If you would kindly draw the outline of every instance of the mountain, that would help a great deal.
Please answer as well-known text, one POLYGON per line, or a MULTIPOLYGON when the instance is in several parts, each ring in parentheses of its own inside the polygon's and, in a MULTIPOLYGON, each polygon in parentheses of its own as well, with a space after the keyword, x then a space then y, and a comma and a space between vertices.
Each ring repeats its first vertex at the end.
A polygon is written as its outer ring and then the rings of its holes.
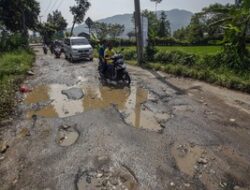
MULTIPOLYGON (((164 11, 167 15, 171 25, 171 30, 172 32, 176 31, 176 30, 186 26, 190 23, 191 18, 193 14, 194 13, 184 10, 175 9, 168 11, 164 11)), ((133 31, 134 26, 132 22, 132 14, 123 14, 121 15, 117 15, 110 17, 98 20, 96 21, 101 22, 102 22, 114 24, 116 23, 121 24, 125 26, 125 30, 122 36, 120 36, 126 38, 128 32, 133 31)), ((74 34, 77 35, 82 32, 84 32, 88 33, 87 25, 83 24, 78 26, 74 28, 74 34)), ((157 15, 159 18, 161 11, 157 11, 157 15)))

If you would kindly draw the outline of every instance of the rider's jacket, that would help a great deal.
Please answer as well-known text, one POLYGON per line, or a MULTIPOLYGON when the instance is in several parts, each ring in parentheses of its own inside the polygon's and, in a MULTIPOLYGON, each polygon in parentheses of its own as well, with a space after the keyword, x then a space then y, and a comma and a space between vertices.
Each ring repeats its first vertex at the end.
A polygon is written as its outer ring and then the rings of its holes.
POLYGON ((115 55, 115 52, 112 48, 111 51, 108 47, 105 51, 105 55, 104 53, 105 57, 105 59, 107 63, 108 64, 112 64, 113 62, 111 58, 112 57, 115 55))

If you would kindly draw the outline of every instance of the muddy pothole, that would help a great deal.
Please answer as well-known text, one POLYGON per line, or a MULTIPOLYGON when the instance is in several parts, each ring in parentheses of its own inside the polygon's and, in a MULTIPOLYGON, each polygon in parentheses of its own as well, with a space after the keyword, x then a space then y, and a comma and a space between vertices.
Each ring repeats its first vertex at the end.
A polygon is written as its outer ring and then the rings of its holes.
POLYGON ((26 97, 24 102, 27 104, 37 104, 42 101, 46 101, 50 102, 48 105, 44 106, 40 109, 36 110, 29 110, 26 115, 27 118, 31 118, 32 115, 36 115, 50 118, 57 117, 62 118, 75 115, 86 111, 106 108, 112 105, 115 105, 120 113, 123 115, 125 120, 128 124, 138 128, 141 128, 157 132, 162 131, 164 121, 167 121, 170 117, 169 113, 158 112, 160 104, 156 103, 154 106, 152 103, 151 107, 145 106, 145 103, 152 101, 158 101, 158 97, 154 97, 156 96, 148 90, 140 87, 135 86, 131 86, 131 88, 115 88, 104 86, 95 85, 86 83, 81 85, 77 87, 77 89, 81 88, 81 93, 83 90, 84 95, 81 99, 73 100, 61 93, 62 91, 72 89, 73 87, 57 84, 53 84, 45 86, 44 85, 36 88, 30 93, 26 97))
POLYGON ((70 146, 74 144, 75 144, 79 137, 79 133, 75 128, 75 127, 68 126, 66 125, 62 125, 61 127, 60 125, 57 136, 56 141, 60 146, 65 147, 70 146))
POLYGON ((108 190, 112 189, 121 190, 137 190, 138 188, 138 183, 134 176, 125 167, 120 166, 115 168, 111 167, 107 169, 95 170, 90 170, 82 172, 78 177, 76 181, 76 189, 79 190, 108 190))

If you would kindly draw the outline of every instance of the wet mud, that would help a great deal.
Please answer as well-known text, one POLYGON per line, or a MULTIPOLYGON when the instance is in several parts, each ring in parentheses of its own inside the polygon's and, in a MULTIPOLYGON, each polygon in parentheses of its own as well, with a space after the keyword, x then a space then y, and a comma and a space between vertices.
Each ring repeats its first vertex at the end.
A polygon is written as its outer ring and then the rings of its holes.
MULTIPOLYGON (((78 100, 68 99, 66 95, 62 93, 66 90, 71 89, 72 87, 64 85, 56 84, 47 85, 43 85, 33 89, 33 91, 26 96, 24 101, 27 105, 34 104, 38 104, 42 102, 52 102, 47 105, 39 109, 35 110, 28 110, 25 117, 30 118, 34 115, 52 118, 57 117, 62 118, 75 115, 83 112, 92 110, 97 109, 101 109, 106 108, 112 106, 116 106, 123 116, 125 121, 130 125, 138 128, 142 128, 153 131, 158 131, 162 130, 161 122, 169 119, 170 117, 168 113, 156 113, 152 111, 147 107, 143 105, 152 99, 154 99, 152 93, 151 95, 150 91, 144 88, 135 86, 120 88, 106 86, 96 85, 91 85, 87 83, 83 83, 77 86, 84 92, 84 96, 78 100)), ((73 88, 78 89, 76 87, 73 88)))

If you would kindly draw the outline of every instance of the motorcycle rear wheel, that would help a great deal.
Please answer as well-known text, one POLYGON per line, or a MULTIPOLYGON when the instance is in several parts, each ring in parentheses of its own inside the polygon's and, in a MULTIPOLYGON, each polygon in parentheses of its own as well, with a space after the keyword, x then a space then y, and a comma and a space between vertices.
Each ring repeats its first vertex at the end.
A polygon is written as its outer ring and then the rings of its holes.
POLYGON ((128 73, 124 73, 122 77, 123 82, 127 85, 129 86, 131 83, 131 79, 128 73))

